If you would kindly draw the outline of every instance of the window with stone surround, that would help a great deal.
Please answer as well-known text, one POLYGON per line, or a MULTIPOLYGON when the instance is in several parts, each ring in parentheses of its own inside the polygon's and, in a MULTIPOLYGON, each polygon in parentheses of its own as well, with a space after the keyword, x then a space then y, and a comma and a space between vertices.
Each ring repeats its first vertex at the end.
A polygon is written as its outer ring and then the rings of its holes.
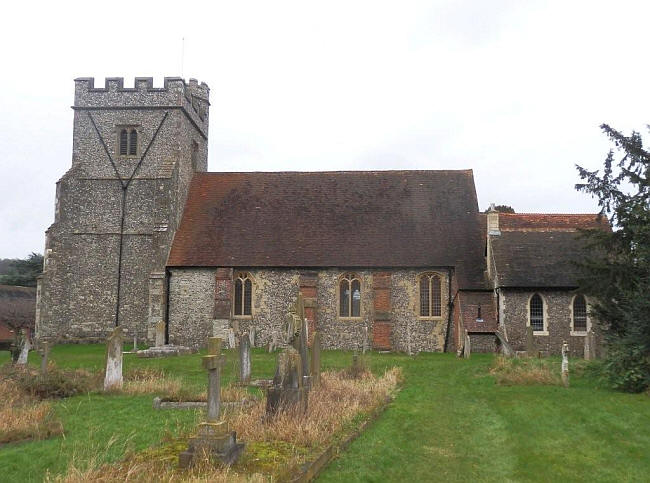
POLYGON ((339 318, 361 318, 361 280, 355 273, 344 273, 339 279, 338 293, 339 303, 339 318))
POLYGON ((236 317, 248 318, 252 316, 252 309, 253 287, 252 278, 248 272, 237 272, 234 282, 233 315, 236 317))
POLYGON ((576 295, 573 300, 572 313, 573 331, 578 332, 587 332, 587 306, 585 297, 582 295, 576 295))
POLYGON ((541 332, 545 331, 544 309, 544 305, 542 297, 538 294, 534 294, 530 299, 529 304, 529 324, 533 329, 534 332, 541 332))
POLYGON ((136 126, 118 126, 118 152, 120 157, 130 157, 137 156, 138 152, 138 134, 136 126))
POLYGON ((441 317, 442 299, 441 287, 442 287, 440 274, 435 273, 427 273, 419 275, 419 317, 429 318, 432 317, 441 317))

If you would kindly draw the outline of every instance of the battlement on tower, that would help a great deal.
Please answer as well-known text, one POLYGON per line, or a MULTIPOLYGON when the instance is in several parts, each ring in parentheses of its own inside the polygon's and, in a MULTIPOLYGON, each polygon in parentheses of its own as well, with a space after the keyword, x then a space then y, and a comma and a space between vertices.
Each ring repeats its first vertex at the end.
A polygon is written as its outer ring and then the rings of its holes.
POLYGON ((75 79, 75 93, 74 108, 81 109, 88 108, 92 109, 111 108, 121 109, 130 108, 165 108, 180 107, 184 109, 197 125, 207 133, 209 104, 209 87, 204 82, 200 83, 195 79, 191 79, 187 82, 179 77, 165 77, 163 87, 153 87, 153 77, 135 77, 134 87, 124 87, 124 77, 111 77, 105 79, 104 87, 95 87, 94 77, 84 77, 75 79))

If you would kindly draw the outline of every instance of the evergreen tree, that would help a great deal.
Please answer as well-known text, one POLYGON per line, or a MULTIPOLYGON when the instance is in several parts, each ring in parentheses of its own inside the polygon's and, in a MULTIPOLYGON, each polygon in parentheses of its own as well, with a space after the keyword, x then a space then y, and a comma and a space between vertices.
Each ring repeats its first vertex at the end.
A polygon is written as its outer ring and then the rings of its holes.
POLYGON ((603 170, 592 171, 576 166, 584 183, 576 185, 576 189, 588 193, 597 199, 603 215, 607 216, 612 227, 612 231, 594 230, 585 233, 592 256, 581 264, 584 276, 581 285, 587 293, 594 296, 597 301, 593 304, 592 313, 598 320, 608 345, 608 353, 605 367, 614 387, 629 392, 641 392, 650 386, 650 152, 644 149, 641 135, 635 131, 627 137, 605 124, 600 127, 615 145, 606 157, 603 170))
POLYGON ((17 259, 11 260, 6 274, 0 276, 0 284, 11 285, 34 287, 36 286, 36 277, 42 272, 43 266, 43 256, 40 254, 32 252, 26 259, 17 259))

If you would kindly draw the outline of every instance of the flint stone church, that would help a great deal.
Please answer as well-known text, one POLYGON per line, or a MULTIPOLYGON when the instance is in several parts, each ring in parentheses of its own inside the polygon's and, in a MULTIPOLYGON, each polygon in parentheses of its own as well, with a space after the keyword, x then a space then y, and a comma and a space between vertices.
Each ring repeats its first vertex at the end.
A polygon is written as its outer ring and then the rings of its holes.
POLYGON ((588 298, 579 291, 575 261, 585 254, 577 236, 579 228, 608 228, 597 215, 480 213, 472 170, 207 173, 209 87, 192 79, 166 78, 162 88, 154 88, 152 78, 136 78, 133 89, 124 87, 122 78, 107 78, 104 87, 95 87, 93 78, 75 79, 72 166, 56 184, 55 220, 46 232, 45 263, 37 288, 36 338, 61 342, 103 341, 117 324, 131 337, 154 341, 154 327, 164 321, 167 343, 201 347, 209 336, 225 336, 231 329, 240 334, 255 328, 258 347, 278 337, 290 306, 302 293, 309 328, 320 332, 324 348, 359 349, 366 335, 373 348, 408 352, 457 350, 468 333, 475 351, 496 351, 498 329, 515 349, 525 349, 527 327, 532 326, 536 347, 556 354, 566 339, 573 353, 582 355, 585 334, 591 327, 588 298))

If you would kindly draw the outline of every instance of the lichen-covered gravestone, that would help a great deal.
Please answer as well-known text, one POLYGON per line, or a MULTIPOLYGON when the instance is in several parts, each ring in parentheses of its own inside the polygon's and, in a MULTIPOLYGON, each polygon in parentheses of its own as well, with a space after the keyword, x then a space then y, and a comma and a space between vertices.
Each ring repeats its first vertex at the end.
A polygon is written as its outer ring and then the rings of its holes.
POLYGON ((239 352, 240 358, 240 382, 243 384, 247 384, 250 382, 251 372, 251 350, 250 345, 249 338, 248 334, 244 334, 240 341, 240 348, 239 352))
POLYGON ((533 327, 529 325, 528 327, 527 325, 526 340, 526 346, 527 356, 530 357, 535 357, 536 348, 535 344, 534 339, 533 327))
POLYGON ((121 389, 123 384, 122 367, 122 351, 123 337, 122 328, 118 326, 113 331, 107 340, 106 365, 106 370, 104 384, 104 390, 107 391, 121 389))
POLYGON ((300 355, 294 347, 289 347, 279 354, 276 371, 272 386, 267 389, 267 400, 266 411, 267 415, 273 415, 281 411, 291 409, 297 409, 302 412, 306 411, 308 402, 308 393, 303 384, 302 364, 300 355))
POLYGON ((179 455, 179 466, 185 469, 195 462, 196 457, 207 456, 222 463, 229 465, 235 462, 243 452, 244 444, 236 441, 236 432, 228 430, 227 421, 219 421, 220 411, 220 372, 223 361, 221 355, 222 339, 211 336, 208 340, 208 354, 202 358, 202 365, 208 372, 208 389, 207 420, 199 425, 197 435, 189 439, 188 449, 179 455))
POLYGON ((20 353, 16 362, 16 364, 21 365, 27 365, 29 351, 31 350, 31 343, 27 334, 23 333, 23 344, 20 353))
POLYGON ((463 356, 464 358, 469 359, 471 354, 471 340, 469 335, 467 331, 465 331, 464 343, 463 356))
POLYGON ((596 341, 595 336, 592 330, 589 330, 585 336, 584 357, 587 360, 592 360, 596 359, 596 341))
POLYGON ((569 387, 569 362, 568 357, 569 351, 569 347, 566 341, 564 341, 562 347, 562 359, 561 374, 562 382, 565 387, 569 387))
POLYGON ((41 356, 41 367, 40 365, 41 374, 45 375, 47 374, 48 364, 49 349, 49 345, 47 341, 40 342, 40 347, 39 352, 41 356))

